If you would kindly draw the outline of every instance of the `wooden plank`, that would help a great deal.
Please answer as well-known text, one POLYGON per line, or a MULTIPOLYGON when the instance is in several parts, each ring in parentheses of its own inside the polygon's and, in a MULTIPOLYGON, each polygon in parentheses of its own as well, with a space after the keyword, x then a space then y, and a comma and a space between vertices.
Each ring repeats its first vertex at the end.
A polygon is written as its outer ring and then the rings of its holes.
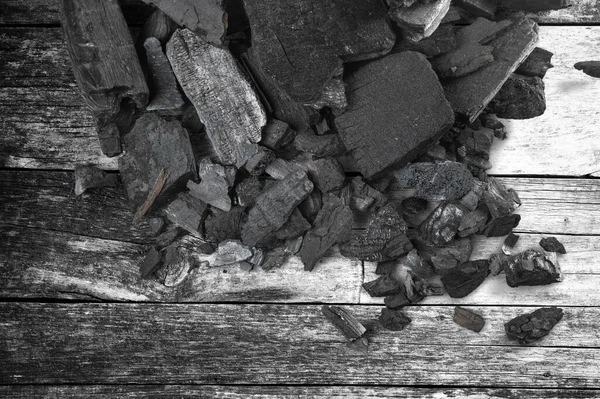
MULTIPOLYGON (((0 125, 5 133, 0 138, 0 161, 6 167, 56 169, 73 169, 76 163, 90 163, 108 170, 117 170, 117 161, 101 154, 92 119, 79 97, 70 68, 62 34, 58 28, 0 28, 0 125)), ((492 172, 498 174, 528 174, 581 176, 598 172, 600 161, 600 146, 595 136, 595 125, 599 124, 594 99, 600 97, 600 80, 592 78, 571 67, 575 62, 589 58, 590 47, 600 42, 600 26, 588 27, 565 27, 547 26, 540 29, 542 46, 556 53, 553 63, 557 66, 549 71, 545 79, 549 108, 545 115, 528 121, 510 121, 508 140, 494 144, 491 160, 495 167, 492 172)))
POLYGON ((60 385, 9 385, 0 387, 0 395, 6 395, 16 399, 55 398, 76 398, 111 399, 115 397, 140 398, 202 398, 257 399, 300 398, 304 399, 335 398, 348 398, 365 399, 374 398, 421 399, 431 398, 458 399, 508 399, 517 398, 540 399, 596 399, 600 394, 599 390, 559 389, 469 388, 438 388, 359 386, 263 386, 189 385, 102 385, 82 386, 60 385))
MULTIPOLYGON (((0 350, 4 366, 0 370, 0 384, 144 384, 150 381, 155 384, 262 384, 427 385, 462 386, 475 385, 518 388, 596 388, 600 380, 600 351, 594 321, 598 316, 598 309, 566 309, 566 320, 537 346, 524 347, 502 342, 502 329, 490 334, 498 334, 498 344, 477 344, 486 338, 465 330, 455 334, 458 327, 438 314, 415 314, 415 323, 400 333, 381 331, 373 325, 380 308, 355 306, 352 310, 360 320, 371 321, 373 346, 367 355, 345 349, 345 339, 330 323, 325 323, 318 306, 262 305, 175 305, 2 303, 0 307, 2 344, 0 350), (423 333, 441 338, 442 345, 424 344, 423 333), (419 324, 430 320, 427 334, 419 324)), ((523 309, 509 309, 515 314, 523 309)), ((508 315, 498 314, 499 320, 508 315)))

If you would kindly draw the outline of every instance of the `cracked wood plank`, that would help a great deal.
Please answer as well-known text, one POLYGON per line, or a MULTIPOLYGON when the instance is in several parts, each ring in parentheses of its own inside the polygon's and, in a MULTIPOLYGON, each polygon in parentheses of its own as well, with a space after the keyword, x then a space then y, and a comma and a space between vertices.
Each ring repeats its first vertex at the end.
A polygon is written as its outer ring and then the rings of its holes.
POLYGON ((368 354, 345 350, 345 339, 330 323, 325 323, 318 306, 250 305, 73 304, 2 303, 0 307, 2 344, 0 350, 5 366, 0 371, 0 380, 5 384, 87 384, 147 383, 150 378, 154 384, 292 384, 407 385, 456 385, 479 384, 498 387, 595 388, 600 380, 599 336, 593 322, 599 316, 598 309, 567 308, 565 318, 551 334, 534 346, 517 346, 507 340, 501 327, 504 320, 523 309, 502 307, 485 309, 487 316, 493 315, 487 326, 489 333, 474 334, 455 325, 451 320, 453 307, 410 307, 414 322, 400 333, 379 330, 374 321, 380 311, 379 307, 352 306, 352 311, 360 321, 370 326, 372 345, 368 354), (424 344, 423 336, 436 338, 435 344, 424 344))

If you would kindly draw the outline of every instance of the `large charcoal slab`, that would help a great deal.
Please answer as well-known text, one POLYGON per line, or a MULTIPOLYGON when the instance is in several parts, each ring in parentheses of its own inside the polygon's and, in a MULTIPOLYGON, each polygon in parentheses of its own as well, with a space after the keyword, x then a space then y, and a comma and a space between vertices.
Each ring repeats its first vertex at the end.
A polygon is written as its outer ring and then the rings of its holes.
POLYGON ((174 191, 182 188, 187 180, 194 176, 196 170, 194 156, 187 131, 175 120, 168 122, 156 114, 148 113, 138 119, 130 133, 124 137, 124 145, 126 152, 119 160, 119 170, 133 209, 138 209, 145 200, 162 170, 167 173, 167 178, 163 189, 156 199, 157 204, 174 191))
POLYGON ((504 268, 507 283, 510 287, 542 285, 558 282, 562 280, 561 270, 555 253, 544 254, 534 249, 530 249, 522 253, 510 257, 504 263, 504 268))
POLYGON ((256 142, 260 141, 263 127, 266 123, 266 117, 263 107, 248 81, 243 75, 235 59, 227 49, 217 48, 187 29, 180 29, 174 33, 167 45, 167 55, 177 78, 187 96, 194 105, 200 119, 204 123, 208 136, 221 163, 227 165, 243 166, 256 151, 256 142))
POLYGON ((227 15, 225 11, 225 1, 219 0, 142 0, 146 3, 156 6, 172 19, 179 25, 189 29, 199 36, 203 37, 210 43, 217 46, 222 45, 222 40, 225 35, 227 24, 227 15))
POLYGON ((99 1, 95 0, 59 0, 61 21, 74 74, 82 95, 96 122, 101 150, 108 156, 115 156, 121 152, 120 134, 127 132, 130 126, 129 122, 137 111, 135 106, 142 109, 148 101, 148 89, 140 63, 127 25, 116 0, 99 1), (125 99, 133 100, 126 103, 125 99))
POLYGON ((484 281, 488 274, 489 260, 476 260, 464 263, 448 271, 442 278, 442 282, 448 294, 453 298, 463 298, 473 291, 484 281))
POLYGON ((249 246, 255 246, 258 242, 269 234, 281 228, 286 222, 295 208, 311 193, 313 186, 305 173, 301 171, 292 172, 282 180, 275 182, 261 193, 249 213, 247 222, 242 229, 242 241, 249 246))
POLYGON ((344 61, 353 61, 365 59, 384 54, 390 51, 395 42, 395 36, 388 23, 384 6, 379 0, 363 0, 358 2, 350 0, 334 0, 330 1, 312 0, 285 1, 271 0, 244 0, 244 7, 249 18, 252 34, 252 47, 257 60, 263 72, 295 100, 303 104, 317 101, 321 96, 325 86, 344 61))
POLYGON ((298 254, 304 265, 304 269, 311 272, 317 261, 334 245, 346 241, 349 237, 352 229, 353 217, 352 211, 346 203, 341 199, 332 194, 323 197, 323 206, 317 215, 312 227, 305 236, 300 250, 298 254))
POLYGON ((548 307, 544 308, 540 308, 531 313, 518 316, 505 324, 505 330, 509 339, 518 341, 521 344, 528 344, 536 341, 547 335, 552 329, 563 317, 563 309, 554 307, 548 307))
POLYGON ((426 57, 419 53, 408 51, 390 55, 362 66, 350 74, 347 80, 349 108, 335 120, 343 142, 354 158, 361 173, 368 179, 390 166, 402 166, 424 151, 452 126, 454 119, 454 114, 444 95, 442 88, 426 57))
POLYGON ((495 62, 488 65, 469 75, 448 81, 444 85, 446 96, 456 112, 473 123, 487 105, 494 97, 508 78, 533 50, 538 40, 538 28, 534 21, 524 18, 515 21, 496 38, 488 44, 493 48, 492 52, 495 62))

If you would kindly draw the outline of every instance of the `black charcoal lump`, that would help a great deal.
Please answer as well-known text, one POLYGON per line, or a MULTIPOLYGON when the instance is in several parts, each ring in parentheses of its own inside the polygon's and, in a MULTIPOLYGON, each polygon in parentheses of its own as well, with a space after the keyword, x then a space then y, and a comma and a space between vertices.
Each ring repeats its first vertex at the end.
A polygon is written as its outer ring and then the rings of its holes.
POLYGON ((474 179, 471 173, 466 166, 460 163, 447 161, 434 163, 426 162, 415 163, 395 172, 396 184, 401 188, 415 188, 414 196, 418 198, 441 201, 443 200, 452 201, 460 199, 472 190, 474 185, 474 179))
POLYGON ((515 340, 524 345, 534 342, 546 336, 563 317, 563 309, 554 307, 547 307, 545 308, 540 308, 531 313, 521 315, 505 323, 505 330, 507 335, 510 340, 515 340))
POLYGON ((556 255, 556 253, 549 253, 545 254, 534 249, 531 249, 517 255, 508 258, 504 264, 504 268, 507 284, 511 287, 516 287, 524 285, 530 286, 535 285, 544 285, 561 281, 562 277, 561 272, 556 255))
POLYGON ((453 298, 461 298, 466 296, 476 289, 485 279, 488 274, 488 270, 489 260, 476 260, 464 263, 448 271, 442 278, 442 282, 448 294, 453 298))

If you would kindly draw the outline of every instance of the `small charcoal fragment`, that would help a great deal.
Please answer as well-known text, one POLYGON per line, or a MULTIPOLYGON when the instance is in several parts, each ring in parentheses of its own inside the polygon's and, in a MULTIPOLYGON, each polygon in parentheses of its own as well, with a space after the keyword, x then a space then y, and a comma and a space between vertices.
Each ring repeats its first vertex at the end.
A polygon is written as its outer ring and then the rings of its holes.
POLYGON ((545 308, 540 308, 531 313, 521 315, 505 323, 505 330, 507 335, 510 340, 516 340, 523 345, 529 344, 538 340, 547 335, 552 329, 563 317, 563 309, 554 307, 547 307, 545 308))
POLYGON ((297 237, 292 239, 288 239, 286 240, 284 245, 284 249, 287 253, 291 255, 295 255, 300 251, 303 241, 304 236, 299 236, 297 237))
POLYGON ((449 243, 443 246, 433 246, 427 245, 417 240, 413 240, 414 244, 423 260, 433 265, 438 274, 443 275, 449 270, 460 264, 467 262, 471 255, 473 248, 470 239, 465 238, 450 241, 449 243))
POLYGON ((512 250, 518 241, 520 236, 510 233, 505 239, 503 243, 502 250, 502 252, 506 255, 510 255, 512 250))
POLYGON ((229 265, 248 260, 253 256, 253 251, 237 240, 227 240, 222 242, 221 242, 215 252, 211 254, 203 260, 208 262, 211 267, 216 267, 229 265))
POLYGON ((458 230, 458 235, 461 237, 468 237, 475 234, 480 234, 483 230, 486 225, 489 215, 488 210, 484 207, 480 207, 475 210, 466 214, 462 220, 458 230))
POLYGON ((512 214, 510 215, 502 216, 497 218, 493 218, 484 228, 482 234, 488 237, 498 237, 506 235, 510 233, 520 222, 521 216, 517 214, 512 214))
POLYGON ((267 167, 275 157, 275 153, 269 149, 259 145, 257 148, 257 152, 253 155, 248 160, 245 165, 245 169, 252 175, 257 176, 261 175, 267 167))
POLYGON ((397 262, 395 261, 387 261, 383 262, 378 262, 376 267, 375 274, 380 275, 391 275, 395 269, 396 267, 397 262))
POLYGON ((297 134, 293 142, 294 146, 297 150, 307 152, 313 154, 318 158, 341 155, 345 153, 346 149, 339 135, 335 133, 330 133, 322 135, 316 135, 312 130, 308 129, 297 134))
POLYGON ((239 207, 234 207, 228 212, 217 210, 213 210, 213 213, 206 218, 204 225, 205 236, 208 241, 217 244, 227 239, 241 239, 241 229, 246 220, 247 216, 245 212, 245 208, 237 206, 239 207))
POLYGON ((202 228, 202 222, 204 217, 204 213, 206 209, 206 204, 200 200, 186 193, 180 193, 177 198, 166 207, 164 211, 168 220, 176 225, 181 227, 196 236, 201 236, 202 228))
POLYGON ((479 119, 482 123, 484 127, 494 130, 494 137, 498 138, 502 140, 506 139, 507 135, 506 128, 503 123, 498 120, 492 115, 486 113, 482 113, 479 119))
POLYGON ((177 113, 181 113, 184 102, 178 88, 176 79, 168 60, 162 49, 160 41, 156 38, 150 36, 144 43, 144 47, 146 51, 147 63, 150 76, 150 82, 149 86, 151 94, 150 102, 146 108, 149 111, 169 111, 177 113))
POLYGON ((334 190, 340 189, 344 185, 345 179, 345 173, 341 164, 333 157, 324 158, 318 159, 310 163, 309 168, 309 175, 315 185, 323 194, 334 190))
POLYGON ((463 298, 473 291, 484 281, 488 274, 488 270, 489 260, 481 260, 469 261, 449 270, 443 275, 441 280, 448 294, 453 298, 463 298))
POLYGON ((600 78, 600 61, 582 61, 584 62, 579 62, 574 65, 574 66, 577 70, 581 70, 583 72, 588 75, 596 78, 600 78))
POLYGON ((146 255, 144 259, 139 268, 141 277, 146 278, 150 276, 160 265, 161 259, 160 253, 153 246, 146 255))
POLYGON ((190 191, 191 195, 217 208, 227 212, 231 209, 231 199, 228 194, 230 187, 230 183, 225 168, 221 165, 217 164, 213 164, 206 158, 199 162, 199 166, 198 170, 201 180, 199 184, 192 181, 187 181, 187 187, 190 191))
POLYGON ((401 331, 413 321, 400 310, 395 310, 383 308, 380 315, 378 320, 385 329, 392 331, 401 331))
POLYGON ((542 248, 546 251, 551 252, 555 252, 561 254, 565 254, 567 253, 565 248, 563 244, 555 237, 545 237, 541 239, 539 243, 542 248))
POLYGON ((545 87, 544 83, 540 77, 529 77, 516 74, 512 74, 499 91, 489 105, 490 112, 495 113, 499 118, 512 119, 528 119, 537 117, 543 114, 546 110, 545 87))
POLYGON ((295 132, 287 123, 276 119, 271 119, 263 129, 261 144, 266 147, 274 151, 276 151, 282 146, 293 140, 295 136, 295 132))
POLYGON ((534 249, 530 249, 522 253, 509 257, 504 264, 504 268, 507 284, 511 287, 525 286, 544 285, 562 281, 562 276, 556 253, 552 253, 544 254, 534 249))
POLYGON ((495 276, 503 272, 504 272, 504 268, 508 259, 510 257, 502 253, 497 253, 492 255, 491 256, 489 260, 489 265, 490 273, 495 276))
POLYGON ((463 327, 478 333, 483 329, 485 322, 482 316, 476 313, 462 307, 456 306, 454 312, 453 321, 459 325, 463 327))
POLYGON ((179 235, 183 233, 183 230, 178 227, 177 225, 173 224, 169 224, 166 230, 162 233, 155 239, 154 243, 158 250, 166 247, 174 241, 179 235))
POLYGON ((252 257, 247 260, 247 262, 253 265, 253 267, 257 267, 261 266, 264 262, 265 258, 265 253, 262 249, 258 248, 253 248, 252 251, 252 257))
POLYGON ((117 185, 118 179, 117 174, 110 174, 92 165, 76 165, 74 173, 75 183, 74 191, 76 195, 80 195, 88 189, 90 188, 113 187, 117 185))
POLYGON ((547 50, 537 47, 536 47, 526 60, 520 65, 515 73, 526 76, 544 78, 546 73, 548 69, 553 68, 551 61, 553 53, 547 50))
POLYGON ((570 6, 570 0, 499 0, 499 6, 514 10, 531 12, 535 12, 564 9, 570 6))
POLYGON ((235 188, 235 192, 237 204, 244 207, 249 207, 254 205, 256 199, 260 194, 263 188, 263 183, 255 176, 250 176, 238 183, 235 188))
POLYGON ((389 16, 391 20, 395 21, 398 25, 406 30, 406 34, 410 40, 416 42, 432 35, 440 24, 450 7, 451 0, 432 0, 425 2, 417 2, 409 7, 392 7, 389 12, 389 16))
POLYGON ((353 178, 351 183, 352 189, 352 195, 350 204, 351 208, 359 211, 364 212, 372 208, 378 208, 384 205, 387 201, 385 195, 363 181, 365 180, 358 176, 353 178))
POLYGON ((435 274, 435 270, 432 265, 424 261, 421 257, 415 248, 408 253, 404 262, 405 265, 408 266, 415 275, 421 278, 429 278, 435 274))
POLYGON ((338 306, 324 305, 321 309, 323 314, 344 336, 347 340, 356 340, 362 337, 366 333, 366 329, 349 310, 338 306))
POLYGON ((278 247, 274 249, 265 253, 265 257, 263 262, 261 268, 266 271, 272 270, 280 267, 286 262, 289 256, 283 247, 278 247))
POLYGON ((497 8, 497 0, 457 0, 456 4, 467 11, 473 15, 477 17, 484 17, 489 19, 493 19, 497 8))
POLYGON ((394 310, 403 308, 405 306, 410 304, 411 303, 409 299, 407 297, 405 292, 400 292, 400 293, 390 296, 386 297, 384 300, 385 306, 390 309, 394 309, 394 310))
POLYGON ((310 223, 314 223, 317 216, 323 205, 323 196, 321 192, 316 188, 298 207, 302 214, 310 223))
POLYGON ((414 197, 428 200, 447 201, 453 201, 461 198, 474 188, 474 179, 467 167, 460 163, 447 161, 449 162, 423 162, 415 163, 395 172, 396 183, 399 188, 415 188, 414 197))
POLYGON ((488 208, 492 217, 496 218, 508 215, 518 208, 521 204, 518 194, 512 189, 507 189, 500 181, 495 178, 490 177, 488 181, 488 185, 482 197, 488 208))
POLYGON ((395 278, 391 276, 385 275, 380 277, 375 280, 367 282, 362 284, 362 286, 368 294, 372 297, 381 297, 392 296, 404 292, 401 283, 395 278))
POLYGON ((457 205, 449 202, 442 202, 435 209, 416 230, 416 236, 429 245, 439 246, 449 243, 454 237, 458 231, 459 227, 464 216, 464 210, 457 205))

